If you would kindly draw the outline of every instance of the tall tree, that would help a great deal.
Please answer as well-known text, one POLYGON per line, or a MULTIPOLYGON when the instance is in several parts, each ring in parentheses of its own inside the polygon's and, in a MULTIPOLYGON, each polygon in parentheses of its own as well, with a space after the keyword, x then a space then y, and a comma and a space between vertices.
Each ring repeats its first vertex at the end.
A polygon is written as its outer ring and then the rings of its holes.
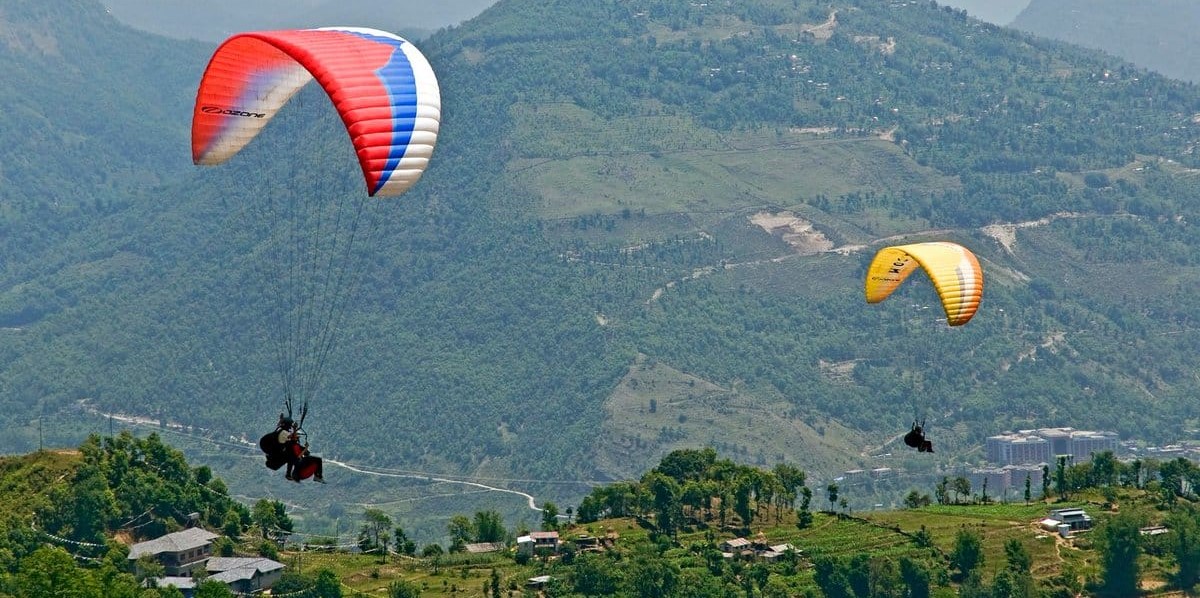
POLYGON ((630 595, 639 598, 667 598, 673 594, 678 584, 680 572, 678 566, 654 553, 638 553, 628 568, 626 583, 630 595))
POLYGON ((1025 546, 1019 539, 1014 538, 1007 541, 1004 546, 1006 561, 1005 569, 998 573, 994 581, 991 593, 994 598, 1036 598, 1038 594, 1031 574, 1032 558, 1025 546))
POLYGON ((363 524, 359 534, 359 545, 362 550, 368 550, 379 549, 381 554, 386 554, 390 540, 389 533, 393 523, 391 517, 381 510, 374 508, 367 508, 362 515, 363 524))
POLYGON ((681 506, 687 509, 686 513, 698 520, 703 520, 705 515, 704 510, 706 506, 710 501, 711 496, 705 483, 700 481, 688 481, 683 485, 679 499, 681 506))
POLYGON ((754 480, 748 476, 741 476, 734 482, 733 491, 734 510, 741 520, 743 527, 749 529, 752 523, 754 513, 752 505, 754 480))
POLYGON ((501 598, 501 578, 497 569, 492 569, 491 571, 489 585, 492 598, 501 598))
POLYGON ((907 598, 929 598, 931 591, 931 577, 927 568, 918 561, 913 560, 907 557, 902 557, 900 561, 900 576, 907 588, 907 598))
POLYGON ((849 579, 849 568, 847 563, 842 559, 827 557, 817 557, 814 561, 814 579, 821 590, 827 598, 854 598, 856 593, 849 579))
POLYGON ((402 527, 396 526, 393 532, 393 541, 397 552, 410 556, 414 555, 416 551, 416 542, 409 538, 402 527))
POLYGON ((812 490, 805 486, 801 488, 801 506, 797 521, 797 528, 804 529, 808 527, 812 524, 813 518, 810 508, 812 497, 812 490))
POLYGON ((681 524, 682 510, 680 484, 675 479, 657 471, 652 471, 643 477, 643 483, 652 496, 655 522, 659 532, 673 536, 681 524))
POLYGON ((1140 569, 1137 561, 1141 551, 1140 520, 1127 512, 1122 512, 1101 525, 1096 531, 1097 545, 1101 553, 1102 579, 1102 595, 1114 597, 1125 597, 1138 595, 1140 569))
POLYGON ((543 531, 553 531, 558 530, 559 526, 558 517, 559 512, 555 503, 548 501, 543 504, 542 510, 541 525, 543 531))
POLYGON ((462 552, 465 548, 465 544, 471 541, 474 535, 474 529, 471 520, 464 515, 453 515, 447 523, 447 529, 450 539, 450 543, 449 552, 453 553, 462 552))
POLYGON ((605 556, 592 553, 586 553, 578 556, 573 565, 574 574, 573 578, 575 591, 586 596, 610 596, 616 592, 618 581, 612 562, 605 556))
POLYGON ((887 557, 876 557, 871 559, 869 566, 869 589, 868 594, 869 598, 907 598, 903 585, 901 575, 894 561, 887 557))
MULTIPOLYGON (((806 472, 798 467, 785 463, 779 463, 773 468, 773 472, 785 491, 784 496, 794 502, 799 493, 801 488, 805 486, 807 477, 806 472)), ((790 502, 787 506, 791 506, 790 502)))
POLYGON ((952 480, 952 489, 955 493, 954 502, 958 504, 961 497, 965 497, 969 498, 971 494, 971 485, 970 480, 965 477, 959 476, 952 480))
POLYGON ((43 546, 21 559, 10 585, 17 596, 77 596, 81 598, 101 598, 103 594, 102 589, 89 572, 77 568, 71 554, 60 548, 43 546))
POLYGON ((672 451, 661 460, 655 471, 672 478, 681 484, 690 480, 699 480, 704 477, 709 469, 717 460, 717 454, 714 448, 708 447, 702 449, 681 449, 672 451))
POLYGON ((1056 460, 1056 466, 1055 481, 1060 500, 1066 500, 1068 496, 1067 480, 1066 471, 1068 456, 1064 455, 1059 455, 1056 460))
POLYGON ((476 511, 474 518, 474 538, 476 542, 499 542, 503 541, 507 533, 504 526, 501 514, 497 510, 476 511))
POLYGON ((1112 451, 1104 451, 1092 454, 1092 469, 1091 467, 1092 478, 1089 482, 1094 486, 1108 486, 1116 482, 1118 470, 1118 463, 1115 458, 1112 451))
POLYGON ((1007 541, 1004 546, 1006 561, 1006 568, 1015 572, 1028 574, 1031 570, 1032 564, 1032 558, 1029 552, 1024 545, 1019 539, 1014 538, 1007 541))
POLYGON ((957 533, 953 550, 950 556, 951 566, 959 571, 955 576, 961 580, 967 579, 972 572, 982 566, 985 558, 982 543, 982 539, 978 532, 962 527, 957 533))
POLYGON ((317 573, 313 586, 313 592, 320 598, 340 598, 343 596, 342 591, 342 585, 337 575, 333 570, 326 568, 322 568, 317 573))
POLYGON ((865 553, 860 553, 851 557, 845 568, 846 572, 846 577, 856 596, 868 597, 870 593, 870 577, 871 573, 870 568, 871 558, 869 554, 865 553))
POLYGON ((1191 590, 1200 580, 1200 521, 1195 513, 1174 513, 1167 519, 1167 526, 1172 532, 1172 550, 1179 567, 1176 578, 1178 586, 1185 590, 1191 590))
POLYGON ((580 502, 579 508, 577 512, 578 522, 584 524, 595 522, 600 518, 603 512, 603 508, 600 500, 593 495, 590 495, 583 498, 580 502))
POLYGON ((290 519, 286 514, 286 507, 282 502, 263 498, 257 501, 254 505, 252 511, 252 521, 260 528, 260 532, 263 538, 277 538, 281 532, 291 531, 293 525, 290 519))

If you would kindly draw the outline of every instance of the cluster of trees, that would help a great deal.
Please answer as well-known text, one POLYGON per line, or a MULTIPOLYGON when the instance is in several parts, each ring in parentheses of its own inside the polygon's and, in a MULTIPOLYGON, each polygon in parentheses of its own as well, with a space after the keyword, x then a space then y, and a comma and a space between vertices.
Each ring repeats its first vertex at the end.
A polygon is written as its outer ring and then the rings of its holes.
POLYGON ((802 499, 800 520, 802 526, 812 519, 809 510, 812 493, 806 485, 806 473, 793 465, 779 464, 769 471, 737 464, 726 458, 719 459, 714 448, 676 450, 665 456, 660 464, 636 482, 620 482, 596 489, 580 503, 577 515, 580 523, 589 523, 602 518, 623 517, 652 517, 657 532, 673 537, 685 526, 717 522, 722 527, 735 522, 746 529, 761 516, 779 521, 783 510, 793 511, 797 498, 802 499))
MULTIPOLYGON (((265 537, 292 529, 281 502, 262 500, 252 510, 229 496, 225 484, 206 466, 191 467, 179 451, 167 445, 155 434, 139 439, 126 432, 114 437, 91 437, 75 452, 41 452, 1 461, 0 475, 0 594, 22 598, 62 594, 94 598, 113 596, 149 598, 182 596, 178 590, 145 587, 144 581, 162 572, 152 560, 141 560, 136 572, 128 558, 128 542, 150 539, 197 524, 224 534, 216 548, 218 555, 233 556, 234 544, 256 525, 265 537), (113 539, 120 532, 127 542, 113 539)), ((213 582, 196 595, 209 597, 231 595, 224 584, 213 582)), ((259 550, 274 555, 274 542, 265 540, 259 550)))
MULTIPOLYGON (((218 556, 249 556, 247 549, 274 560, 294 526, 282 502, 262 498, 249 507, 229 497, 224 483, 206 466, 191 467, 179 451, 163 443, 156 433, 140 439, 125 433, 115 437, 90 437, 77 451, 38 452, 21 457, 0 458, 0 596, 20 598, 67 595, 83 598, 183 598, 183 593, 175 587, 156 587, 151 581, 164 574, 163 566, 149 555, 134 562, 128 559, 128 543, 150 539, 196 524, 221 533, 213 549, 218 556)), ((274 593, 302 598, 338 598, 351 595, 333 571, 322 567, 305 571, 287 570, 273 588, 274 593)), ((391 548, 408 555, 416 553, 412 541, 381 512, 367 510, 359 541, 364 550, 385 552, 391 548)), ((199 598, 233 598, 234 594, 224 582, 199 579, 193 595, 199 598)), ((418 585, 400 579, 388 586, 388 598, 414 598, 421 593, 418 585)), ((491 521, 503 529, 497 514, 491 513, 491 521)), ((441 554, 435 543, 426 556, 441 554)))
MULTIPOLYGON (((835 558, 821 557, 814 559, 814 580, 827 598, 928 598, 936 587, 949 585, 952 580, 958 584, 958 595, 976 598, 998 597, 1015 598, 1033 598, 1045 595, 1038 588, 1032 576, 1032 558, 1021 540, 1011 539, 1004 545, 1005 565, 988 585, 982 577, 985 555, 980 534, 974 530, 963 527, 956 536, 954 546, 946 561, 931 558, 891 557, 866 554, 835 558)), ((1056 589, 1049 592, 1050 596, 1069 596, 1074 594, 1058 593, 1056 589)))

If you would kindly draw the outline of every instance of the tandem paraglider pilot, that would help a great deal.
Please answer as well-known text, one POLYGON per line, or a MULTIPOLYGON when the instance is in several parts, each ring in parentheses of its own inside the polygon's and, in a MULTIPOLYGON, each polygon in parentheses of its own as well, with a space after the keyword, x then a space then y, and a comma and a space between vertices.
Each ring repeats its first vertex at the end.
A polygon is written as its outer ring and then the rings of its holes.
POLYGON ((266 466, 274 471, 286 465, 285 478, 297 482, 311 477, 315 482, 324 483, 323 474, 323 462, 321 458, 310 454, 306 443, 301 441, 302 430, 291 417, 281 414, 276 428, 271 432, 261 437, 259 443, 260 448, 266 456, 266 466))
POLYGON ((926 439, 924 429, 922 425, 914 421, 911 429, 904 437, 905 444, 910 447, 915 448, 920 452, 924 452, 933 453, 932 442, 926 439))

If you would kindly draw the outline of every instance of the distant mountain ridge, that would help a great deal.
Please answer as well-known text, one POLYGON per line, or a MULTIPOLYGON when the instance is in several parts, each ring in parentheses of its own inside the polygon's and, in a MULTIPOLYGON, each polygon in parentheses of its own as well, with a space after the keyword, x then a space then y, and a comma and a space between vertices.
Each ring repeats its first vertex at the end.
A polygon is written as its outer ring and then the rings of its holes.
POLYGON ((368 26, 393 31, 409 37, 419 38, 440 27, 452 25, 475 16, 496 0, 406 0, 399 2, 387 0, 257 0, 248 3, 229 0, 210 0, 200 3, 183 0, 106 0, 105 4, 114 16, 135 27, 176 38, 219 41, 238 31, 339 25, 368 26))
POLYGON ((1187 0, 1033 0, 1011 23, 1012 27, 1038 35, 1105 51, 1168 76, 1195 82, 1200 80, 1200 4, 1187 0))

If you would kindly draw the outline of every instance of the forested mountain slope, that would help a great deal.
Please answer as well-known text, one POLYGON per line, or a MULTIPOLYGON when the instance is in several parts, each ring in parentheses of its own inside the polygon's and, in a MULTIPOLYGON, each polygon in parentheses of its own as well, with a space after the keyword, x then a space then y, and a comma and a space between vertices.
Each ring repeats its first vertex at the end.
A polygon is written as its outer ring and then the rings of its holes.
MULTIPOLYGON (((0 76, 6 83, 0 93, 6 108, 0 116, 0 208, 3 215, 0 243, 7 257, 39 249, 58 238, 64 228, 111 212, 130 202, 129 193, 183 173, 187 125, 175 117, 190 99, 187 84, 194 75, 198 47, 149 37, 119 25, 96 4, 15 0, 0 7, 0 76)), ((22 260, 4 260, 7 267, 30 266, 22 260)))
POLYGON ((1011 23, 1012 27, 1038 35, 1105 51, 1144 67, 1152 69, 1171 77, 1192 81, 1200 81, 1200 54, 1197 50, 1200 34, 1200 5, 1186 0, 1033 0, 1011 23))
MULTIPOLYGON (((718 4, 504 0, 464 26, 440 32, 421 44, 440 76, 444 113, 439 146, 425 178, 402 199, 374 205, 381 241, 370 248, 368 278, 347 317, 308 425, 320 451, 348 461, 512 479, 589 480, 636 475, 673 447, 711 444, 740 461, 798 463, 818 477, 863 463, 920 414, 938 431, 939 459, 968 458, 984 437, 1006 428, 1047 425, 1106 428, 1154 440, 1177 439, 1193 428, 1196 260, 1195 147, 1200 98, 1195 89, 1099 55, 1024 36, 924 3, 757 1, 718 4), (977 252, 989 277, 983 308, 968 327, 945 328, 928 284, 916 278, 885 305, 865 306, 860 279, 874 250, 886 243, 936 238, 962 242, 977 252)), ((36 442, 35 413, 58 414, 85 398, 98 410, 156 416, 236 437, 256 439, 280 408, 266 335, 253 307, 264 300, 257 232, 244 218, 256 201, 302 198, 333 202, 362 195, 360 175, 340 124, 320 90, 308 89, 238 158, 224 167, 192 170, 183 151, 193 88, 210 49, 164 42, 114 26, 91 41, 97 58, 125 65, 124 51, 173 61, 139 83, 171 97, 153 132, 132 126, 106 137, 129 143, 170 140, 137 153, 139 182, 112 213, 31 219, 33 223, 74 222, 48 246, 11 244, 0 280, 0 384, 5 450, 27 450, 36 442)), ((71 6, 98 13, 93 4, 58 0, 19 6, 25 15, 62 11, 44 37, 59 40, 72 36, 71 6)), ((79 97, 75 83, 59 89, 7 88, 27 98, 79 97)), ((29 68, 30 58, 7 51, 0 69, 29 68)), ((2 226, 27 230, 21 213, 7 208, 2 226)), ((67 150, 52 145, 35 151, 45 161, 67 150)), ((546 496, 577 492, 547 485, 546 496)), ((37 205, 23 193, 11 205, 37 205)))

